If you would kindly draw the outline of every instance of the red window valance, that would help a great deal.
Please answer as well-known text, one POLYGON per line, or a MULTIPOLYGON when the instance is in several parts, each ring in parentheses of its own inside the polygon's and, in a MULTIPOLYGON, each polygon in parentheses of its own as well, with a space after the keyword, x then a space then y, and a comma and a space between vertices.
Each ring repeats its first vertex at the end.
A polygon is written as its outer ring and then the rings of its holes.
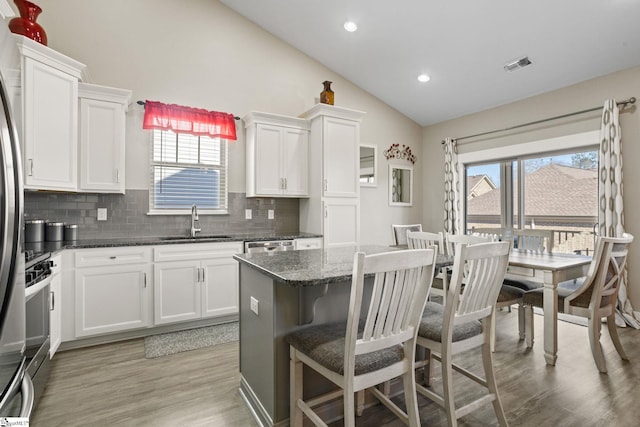
POLYGON ((236 131, 235 118, 233 114, 213 111, 172 104, 165 104, 158 102, 146 100, 145 105, 145 112, 143 122, 143 129, 150 129, 171 130, 178 133, 188 133, 196 135, 203 135, 223 138, 229 140, 237 140, 236 131))

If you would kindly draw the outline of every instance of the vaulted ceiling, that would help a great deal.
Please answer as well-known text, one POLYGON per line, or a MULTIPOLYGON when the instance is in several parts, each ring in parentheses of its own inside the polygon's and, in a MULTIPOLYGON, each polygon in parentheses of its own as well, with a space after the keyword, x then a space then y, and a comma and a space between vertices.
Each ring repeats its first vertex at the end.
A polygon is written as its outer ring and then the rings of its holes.
POLYGON ((385 1, 379 0, 219 0, 224 4, 422 125, 432 124, 508 103, 620 70, 640 65, 640 0, 548 0, 526 1, 502 0, 452 0, 448 1, 416 0, 385 1), (511 72, 504 71, 505 64, 526 56, 533 62, 530 66, 511 72), (357 32, 348 32, 342 27, 347 19, 357 24, 357 32), (430 81, 423 83, 416 78, 423 73, 430 76, 430 81))

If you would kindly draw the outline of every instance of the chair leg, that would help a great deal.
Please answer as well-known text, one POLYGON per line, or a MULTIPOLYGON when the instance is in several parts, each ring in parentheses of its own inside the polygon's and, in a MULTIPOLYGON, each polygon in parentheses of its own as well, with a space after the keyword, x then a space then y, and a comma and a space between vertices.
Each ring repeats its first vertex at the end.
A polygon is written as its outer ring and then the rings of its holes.
POLYGON ((410 369, 409 371, 404 373, 402 376, 404 391, 404 395, 409 425, 411 427, 420 427, 420 422, 418 408, 414 369, 410 369))
POLYGON ((346 384, 347 386, 344 390, 343 403, 344 401, 344 427, 355 427, 355 394, 350 384, 346 384))
POLYGON ((607 325, 610 336, 616 349, 618 353, 622 359, 628 361, 629 359, 626 354, 623 348, 618 335, 617 331, 617 327, 615 321, 615 311, 609 316, 607 318, 607 325))
POLYGON ((365 398, 365 391, 363 390, 359 390, 361 391, 356 392, 356 413, 357 417, 362 416, 364 410, 365 398))
POLYGON ((453 383, 452 354, 450 349, 443 345, 441 356, 441 364, 442 374, 443 390, 444 408, 446 412, 449 427, 457 427, 457 420, 455 412, 455 407, 453 383))
POLYGON ((524 308, 525 316, 525 332, 526 348, 533 348, 534 336, 533 306, 527 306, 524 308))
POLYGON ((290 347, 290 426, 295 427, 302 427, 303 423, 303 412, 298 406, 297 401, 303 397, 302 390, 303 392, 303 363, 297 358, 296 351, 293 347, 290 347))
POLYGON ((518 323, 519 339, 524 341, 525 337, 526 326, 525 323, 525 310, 524 306, 521 301, 518 305, 518 323))
POLYGON ((423 370, 423 382, 426 388, 430 386, 430 381, 433 375, 433 360, 431 350, 424 348, 424 358, 425 364, 423 370))
POLYGON ((482 346, 482 356, 488 391, 495 396, 495 398, 492 403, 498 420, 501 426, 508 426, 508 425, 498 393, 493 367, 492 353, 490 346, 487 342, 487 335, 485 331, 485 341, 482 346))
POLYGON ((600 340, 601 319, 596 317, 592 317, 588 319, 588 328, 590 344, 593 357, 595 362, 598 369, 601 373, 607 373, 606 363, 604 357, 600 340))
POLYGON ((496 324, 496 310, 495 306, 493 312, 492 310, 491 318, 490 339, 489 337, 490 344, 490 348, 491 352, 495 352, 496 330, 495 332, 496 324))

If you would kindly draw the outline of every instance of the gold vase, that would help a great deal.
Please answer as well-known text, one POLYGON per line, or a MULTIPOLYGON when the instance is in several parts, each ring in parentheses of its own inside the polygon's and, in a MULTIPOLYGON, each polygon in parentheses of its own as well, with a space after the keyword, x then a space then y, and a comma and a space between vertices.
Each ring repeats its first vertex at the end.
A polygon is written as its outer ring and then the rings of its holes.
POLYGON ((330 86, 332 82, 330 81, 323 81, 324 89, 321 93, 320 96, 320 102, 326 104, 330 105, 334 105, 334 93, 330 86))

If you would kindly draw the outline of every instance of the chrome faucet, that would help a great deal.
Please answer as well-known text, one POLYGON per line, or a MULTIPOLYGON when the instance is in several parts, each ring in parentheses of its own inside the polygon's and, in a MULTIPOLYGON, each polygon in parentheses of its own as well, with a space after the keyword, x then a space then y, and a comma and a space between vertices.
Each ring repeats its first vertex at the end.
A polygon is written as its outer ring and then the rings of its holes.
POLYGON ((197 211, 197 207, 194 203, 192 206, 191 215, 191 222, 190 237, 195 238, 197 233, 201 231, 201 228, 199 224, 199 219, 197 211))

